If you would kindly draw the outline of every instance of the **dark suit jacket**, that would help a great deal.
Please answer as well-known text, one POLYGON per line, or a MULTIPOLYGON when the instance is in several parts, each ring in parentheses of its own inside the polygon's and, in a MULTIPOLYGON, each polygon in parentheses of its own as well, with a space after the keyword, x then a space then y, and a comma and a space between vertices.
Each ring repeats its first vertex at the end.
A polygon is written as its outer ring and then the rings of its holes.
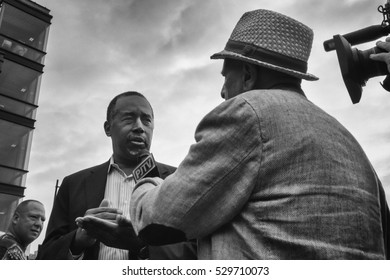
MULTIPOLYGON (((104 197, 109 161, 108 162, 75 173, 64 178, 58 193, 55 199, 48 225, 44 242, 39 248, 37 259, 72 259, 69 249, 77 229, 75 222, 75 218, 83 216, 88 209, 95 208, 99 206, 104 197)), ((196 259, 196 249, 194 243, 179 243, 166 246, 150 247, 150 259, 196 259)), ((97 241, 93 246, 85 250, 84 255, 84 259, 97 259, 100 245, 97 241)), ((163 179, 175 171, 176 168, 156 162, 157 167, 161 178, 163 179)), ((129 255, 129 259, 134 259, 134 256, 129 255)))

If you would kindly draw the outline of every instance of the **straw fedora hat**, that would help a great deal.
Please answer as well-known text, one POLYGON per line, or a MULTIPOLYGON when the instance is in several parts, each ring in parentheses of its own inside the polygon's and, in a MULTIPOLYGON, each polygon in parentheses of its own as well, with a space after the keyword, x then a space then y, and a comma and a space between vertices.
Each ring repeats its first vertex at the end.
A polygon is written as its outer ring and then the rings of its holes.
POLYGON ((307 63, 311 50, 313 38, 313 32, 310 28, 294 19, 279 13, 268 10, 260 9, 245 13, 238 22, 233 31, 223 51, 212 55, 210 59, 219 59, 230 58, 244 61, 255 64, 278 71, 303 79, 311 81, 319 79, 315 76, 307 72, 307 63))

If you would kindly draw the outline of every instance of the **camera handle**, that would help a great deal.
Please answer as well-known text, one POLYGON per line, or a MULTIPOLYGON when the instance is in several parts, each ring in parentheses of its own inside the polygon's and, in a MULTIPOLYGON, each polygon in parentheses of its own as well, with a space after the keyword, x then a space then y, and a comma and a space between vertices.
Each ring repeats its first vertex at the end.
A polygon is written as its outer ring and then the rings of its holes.
POLYGON ((381 24, 384 27, 390 25, 390 0, 388 0, 386 4, 384 5, 385 6, 381 5, 377 9, 380 14, 381 12, 383 16, 383 20, 381 24))
MULTIPOLYGON (((353 32, 342 35, 350 44, 352 46, 372 41, 380 38, 389 34, 390 34, 390 0, 384 5, 380 5, 377 10, 383 15, 383 20, 381 24, 377 25, 373 25, 353 32)), ((335 43, 333 37, 332 39, 326 40, 323 44, 325 51, 329 52, 330 51, 335 50, 335 43)))

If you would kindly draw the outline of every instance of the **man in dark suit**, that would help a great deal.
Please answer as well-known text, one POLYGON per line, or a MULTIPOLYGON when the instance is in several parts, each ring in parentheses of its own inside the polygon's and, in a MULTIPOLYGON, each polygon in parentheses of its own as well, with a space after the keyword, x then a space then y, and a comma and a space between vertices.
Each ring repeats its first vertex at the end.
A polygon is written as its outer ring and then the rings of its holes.
MULTIPOLYGON (((196 259, 196 250, 193 243, 181 243, 157 247, 148 247, 135 234, 129 216, 130 198, 135 182, 132 172, 142 159, 149 155, 154 125, 154 115, 151 105, 143 95, 137 92, 125 92, 115 97, 110 103, 107 110, 107 119, 104 124, 105 134, 112 139, 113 154, 108 162, 75 173, 64 178, 53 206, 44 242, 39 248, 38 259, 181 259, 196 259), (84 216, 91 216, 111 221, 109 228, 96 227, 92 224, 77 225, 75 219, 84 216)), ((164 178, 175 171, 174 167, 156 162, 159 177, 164 178)))

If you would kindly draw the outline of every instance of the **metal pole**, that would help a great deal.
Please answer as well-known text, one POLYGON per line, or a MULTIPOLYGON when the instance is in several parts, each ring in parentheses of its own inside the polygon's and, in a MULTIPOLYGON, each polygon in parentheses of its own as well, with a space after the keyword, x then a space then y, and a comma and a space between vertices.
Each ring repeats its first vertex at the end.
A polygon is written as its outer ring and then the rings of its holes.
POLYGON ((58 184, 59 180, 57 178, 56 182, 54 195, 54 199, 55 201, 55 197, 56 197, 59 186, 58 184))

